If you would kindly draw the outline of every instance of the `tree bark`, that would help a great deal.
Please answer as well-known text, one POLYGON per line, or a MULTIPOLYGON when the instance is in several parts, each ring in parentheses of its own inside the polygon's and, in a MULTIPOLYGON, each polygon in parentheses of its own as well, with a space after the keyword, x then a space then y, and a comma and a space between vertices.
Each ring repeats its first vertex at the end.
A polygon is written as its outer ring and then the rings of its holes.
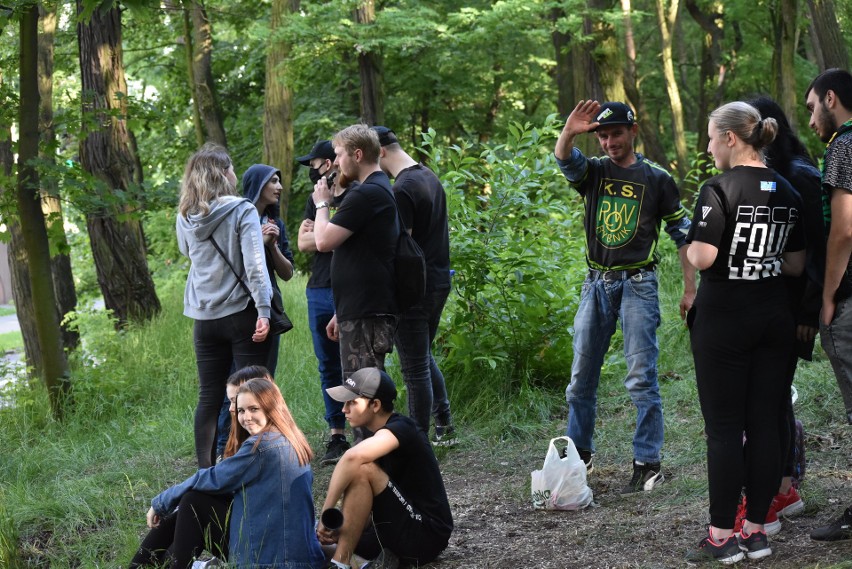
POLYGON ((556 104, 559 115, 566 119, 578 101, 574 91, 571 70, 571 55, 570 51, 572 38, 570 34, 559 31, 559 21, 566 16, 563 8, 553 8, 549 13, 549 18, 553 27, 551 38, 555 54, 555 61, 554 80, 557 90, 557 97, 556 104))
POLYGON ((66 356, 62 345, 51 272, 49 245, 39 192, 39 175, 32 162, 38 158, 39 144, 38 37, 38 6, 33 4, 22 9, 20 25, 20 89, 17 198, 21 230, 28 260, 29 276, 38 340, 42 357, 42 376, 47 386, 52 413, 59 421, 63 418, 65 407, 71 392, 66 356))
MULTIPOLYGON (((360 81, 360 99, 361 121, 368 125, 381 125, 384 121, 384 98, 382 82, 382 73, 380 55, 374 52, 364 51, 355 46, 358 53, 358 58, 360 81)), ((356 23, 363 26, 372 25, 375 21, 375 0, 362 0, 355 12, 355 19, 356 23)))
POLYGON ((293 126, 293 97, 291 88, 287 83, 285 65, 290 52, 290 44, 277 36, 276 32, 284 21, 290 14, 298 12, 300 4, 299 0, 273 0, 271 9, 270 32, 271 39, 266 60, 266 74, 264 104, 263 145, 263 162, 280 169, 282 190, 279 202, 281 219, 286 219, 291 189, 294 139, 293 126))
POLYGON ((658 24, 661 36, 663 72, 672 114, 672 122, 674 143, 677 163, 676 164, 678 176, 681 180, 685 178, 689 167, 682 102, 673 63, 672 46, 672 32, 679 14, 679 0, 671 0, 670 4, 666 10, 666 0, 655 0, 658 24))
MULTIPOLYGON (((77 300, 72 272, 68 241, 65 234, 62 209, 55 178, 50 176, 41 178, 42 209, 46 219, 49 237, 52 245, 51 263, 54 289, 56 295, 58 316, 62 332, 63 346, 70 351, 79 345, 79 333, 63 322, 66 315, 76 309, 77 300)), ((57 22, 56 7, 42 2, 40 6, 40 18, 42 30, 38 38, 38 65, 40 104, 41 160, 49 165, 55 165, 55 150, 56 139, 53 118, 53 81, 54 41, 57 22)))
POLYGON ((795 66, 797 19, 798 8, 797 0, 778 0, 772 12, 772 17, 775 34, 775 49, 773 57, 774 72, 773 77, 773 96, 779 104, 787 117, 794 132, 796 128, 796 110, 799 94, 796 89, 795 66))
POLYGON ((833 0, 807 0, 811 19, 815 33, 811 35, 820 71, 831 68, 849 69, 849 56, 836 13, 833 0))
MULTIPOLYGON (((23 235, 19 221, 17 217, 7 221, 7 227, 10 235, 9 250, 9 264, 13 296, 16 306, 16 314, 19 324, 24 344, 25 356, 29 370, 35 376, 41 377, 43 369, 42 352, 39 343, 34 307, 30 285, 29 264, 23 235)), ((11 125, 3 124, 3 136, 0 136, 0 165, 5 176, 10 179, 14 174, 14 155, 12 149, 12 138, 11 125)), ((11 187, 3 188, 2 192, 11 191, 11 187)))
MULTIPOLYGON (((193 54, 192 25, 190 19, 189 12, 184 3, 179 6, 182 17, 184 53, 188 79, 192 103, 192 114, 194 130, 196 135, 196 143, 199 148, 205 143, 205 132, 202 123, 200 109, 198 99, 194 94, 195 90, 195 80, 193 68, 193 54)), ((167 0, 167 4, 173 9, 178 9, 171 0, 167 0)))
POLYGON ((216 143, 224 147, 228 147, 215 83, 212 72, 212 54, 213 48, 212 27, 205 8, 199 0, 186 0, 183 5, 188 9, 193 28, 192 39, 192 58, 191 75, 193 82, 193 94, 204 131, 204 140, 216 143))
POLYGON ((651 160, 665 166, 668 161, 664 150, 660 142, 654 125, 655 121, 650 120, 644 101, 640 93, 636 67, 636 50, 632 22, 632 9, 631 0, 621 0, 623 16, 625 53, 624 86, 627 98, 635 111, 640 134, 641 151, 651 160))
MULTIPOLYGON (((78 38, 82 85, 84 124, 100 125, 99 129, 84 132, 80 147, 82 167, 98 181, 92 191, 100 192, 100 204, 86 213, 88 232, 100 288, 107 308, 113 311, 120 324, 148 319, 160 311, 160 305, 147 264, 145 244, 141 224, 127 205, 115 200, 114 192, 133 194, 140 191, 141 173, 131 147, 131 137, 126 124, 127 107, 125 95, 127 91, 122 58, 120 11, 111 0, 107 0, 92 12, 91 20, 78 22, 78 38)), ((84 0, 77 0, 78 17, 83 15, 84 0)))

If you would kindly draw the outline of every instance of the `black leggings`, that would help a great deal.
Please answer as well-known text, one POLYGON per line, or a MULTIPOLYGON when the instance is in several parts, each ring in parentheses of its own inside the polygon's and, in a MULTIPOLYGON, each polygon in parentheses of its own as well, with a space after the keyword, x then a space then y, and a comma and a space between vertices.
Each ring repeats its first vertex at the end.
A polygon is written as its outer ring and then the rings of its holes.
POLYGON ((735 309, 716 302, 701 305, 697 300, 692 317, 691 336, 699 398, 706 431, 711 524, 721 529, 733 529, 740 492, 745 485, 748 499, 746 519, 762 524, 780 482, 785 451, 789 441, 785 398, 789 400, 789 358, 794 342, 793 318, 782 295, 771 294, 772 288, 768 286, 769 294, 754 295, 753 302, 737 303, 735 309), (743 445, 743 432, 748 441, 743 445))
POLYGON ((213 320, 196 320, 194 327, 194 343, 199 382, 199 401, 196 409, 194 427, 196 452, 199 468, 207 468, 215 464, 217 422, 226 392, 226 384, 232 364, 238 370, 248 365, 266 365, 270 348, 272 343, 269 336, 263 343, 252 342, 252 336, 256 327, 257 314, 256 310, 251 303, 245 310, 229 316, 213 320))
POLYGON ((228 550, 228 527, 227 520, 232 499, 231 495, 215 495, 190 490, 181 499, 177 510, 161 520, 159 526, 150 530, 127 569, 137 569, 143 567, 167 567, 171 569, 185 569, 191 565, 193 560, 204 550, 223 560, 227 558, 228 550))

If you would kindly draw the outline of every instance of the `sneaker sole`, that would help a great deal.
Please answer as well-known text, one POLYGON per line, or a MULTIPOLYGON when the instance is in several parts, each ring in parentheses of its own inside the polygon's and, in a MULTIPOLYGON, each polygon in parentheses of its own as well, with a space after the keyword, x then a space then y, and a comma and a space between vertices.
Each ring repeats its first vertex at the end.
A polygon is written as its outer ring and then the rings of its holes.
POLYGON ((800 513, 804 510, 805 506, 804 502, 801 499, 796 502, 787 506, 777 513, 778 516, 791 517, 796 515, 800 513))
POLYGON ((431 441, 432 447, 452 447, 457 445, 458 441, 454 439, 453 440, 441 441, 431 441))
POLYGON ((776 520, 775 522, 765 523, 764 526, 764 530, 767 536, 770 537, 776 535, 781 532, 782 526, 780 520, 776 520))
POLYGON ((752 552, 750 551, 746 552, 747 557, 751 560, 755 560, 764 558, 772 554, 771 548, 767 547, 768 548, 761 549, 757 551, 752 552))

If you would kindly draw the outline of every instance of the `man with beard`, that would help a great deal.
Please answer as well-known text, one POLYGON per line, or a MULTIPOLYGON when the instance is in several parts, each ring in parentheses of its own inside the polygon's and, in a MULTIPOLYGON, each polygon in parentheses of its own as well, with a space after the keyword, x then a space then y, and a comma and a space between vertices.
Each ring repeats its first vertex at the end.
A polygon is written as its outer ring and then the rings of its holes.
POLYGON ((663 416, 657 376, 658 343, 655 332, 660 323, 656 266, 659 261, 657 246, 661 222, 677 246, 684 277, 684 293, 680 305, 682 319, 690 308, 695 297, 695 272, 686 259, 685 238, 690 226, 688 214, 680 202, 678 188, 669 173, 633 150, 638 129, 633 112, 627 104, 617 102, 580 101, 567 119, 554 151, 560 170, 584 201, 588 272, 574 323, 573 357, 571 381, 566 390, 569 413, 567 432, 590 471, 594 452, 593 437, 596 414, 596 394, 604 358, 619 319, 622 326, 627 373, 624 383, 638 412, 633 444, 633 472, 631 480, 621 491, 622 495, 651 490, 665 479, 659 463, 663 441, 663 416), (587 158, 573 145, 577 135, 594 132, 606 157, 587 158))
MULTIPOLYGON (((831 362, 844 402, 847 422, 852 425, 852 305, 849 300, 852 295, 852 206, 852 74, 842 69, 828 69, 815 78, 806 91, 807 107, 811 114, 809 125, 826 145, 822 174, 823 203, 828 237, 826 251, 826 264, 820 325, 821 343, 831 362)), ((833 523, 812 531, 811 536, 814 540, 831 541, 852 538, 852 505, 833 523)))
POLYGON ((388 177, 379 167, 380 145, 377 133, 364 124, 356 124, 339 131, 332 140, 336 156, 335 164, 340 172, 339 176, 353 181, 334 216, 330 220, 328 208, 334 194, 323 177, 318 181, 312 197, 315 205, 314 237, 317 251, 332 252, 331 281, 336 313, 327 326, 328 337, 340 342, 340 354, 344 380, 363 366, 383 368, 385 355, 392 351, 397 311, 395 276, 395 255, 399 234, 396 206, 388 177))

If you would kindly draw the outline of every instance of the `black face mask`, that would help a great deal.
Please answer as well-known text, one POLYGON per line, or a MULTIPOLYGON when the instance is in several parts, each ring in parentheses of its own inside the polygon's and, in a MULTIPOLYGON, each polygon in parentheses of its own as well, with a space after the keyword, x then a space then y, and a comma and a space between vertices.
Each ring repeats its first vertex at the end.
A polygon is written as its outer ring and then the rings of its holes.
POLYGON ((309 173, 309 177, 312 183, 315 184, 321 179, 322 175, 323 174, 320 174, 319 170, 315 168, 310 168, 309 173))

